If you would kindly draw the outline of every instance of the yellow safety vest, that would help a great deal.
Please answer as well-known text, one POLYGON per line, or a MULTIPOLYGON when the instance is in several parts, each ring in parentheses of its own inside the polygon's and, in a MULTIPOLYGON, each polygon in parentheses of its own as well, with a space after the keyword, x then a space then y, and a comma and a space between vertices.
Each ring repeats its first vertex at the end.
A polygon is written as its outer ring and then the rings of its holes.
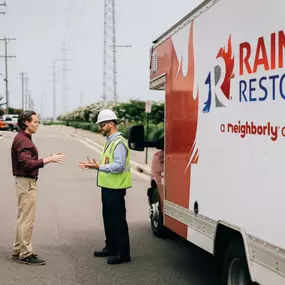
POLYGON ((131 177, 130 162, 130 151, 127 143, 125 139, 120 135, 112 140, 107 147, 106 143, 105 149, 101 156, 100 165, 112 164, 114 161, 114 151, 116 147, 119 143, 123 143, 127 150, 127 155, 126 159, 125 168, 123 172, 119 173, 106 173, 98 170, 98 186, 101 187, 113 189, 126 189, 132 187, 131 177))

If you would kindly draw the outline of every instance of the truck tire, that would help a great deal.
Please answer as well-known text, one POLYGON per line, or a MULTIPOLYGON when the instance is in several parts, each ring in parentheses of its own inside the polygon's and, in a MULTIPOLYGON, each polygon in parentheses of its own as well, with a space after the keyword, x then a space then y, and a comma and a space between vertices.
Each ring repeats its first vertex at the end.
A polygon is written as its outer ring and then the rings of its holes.
POLYGON ((150 205, 149 213, 152 231, 155 236, 162 238, 162 237, 166 237, 167 232, 165 227, 163 225, 163 215, 161 209, 160 201, 159 198, 158 189, 156 188, 152 188, 151 194, 149 196, 149 207, 150 205))
POLYGON ((243 242, 239 240, 233 240, 229 245, 225 254, 224 258, 223 269, 222 273, 223 285, 251 285, 253 284, 250 277, 249 272, 247 261, 244 248, 243 242))

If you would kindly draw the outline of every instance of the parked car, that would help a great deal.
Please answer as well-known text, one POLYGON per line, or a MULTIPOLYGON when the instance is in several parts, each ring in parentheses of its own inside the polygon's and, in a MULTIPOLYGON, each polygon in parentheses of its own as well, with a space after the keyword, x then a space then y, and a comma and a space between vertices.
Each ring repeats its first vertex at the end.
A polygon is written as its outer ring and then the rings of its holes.
POLYGON ((8 130, 9 128, 8 124, 1 119, 0 120, 0 130, 8 130))
POLYGON ((18 130, 18 116, 20 115, 14 114, 5 114, 7 115, 3 115, 2 118, 3 122, 4 122, 8 125, 8 129, 11 131, 18 130))

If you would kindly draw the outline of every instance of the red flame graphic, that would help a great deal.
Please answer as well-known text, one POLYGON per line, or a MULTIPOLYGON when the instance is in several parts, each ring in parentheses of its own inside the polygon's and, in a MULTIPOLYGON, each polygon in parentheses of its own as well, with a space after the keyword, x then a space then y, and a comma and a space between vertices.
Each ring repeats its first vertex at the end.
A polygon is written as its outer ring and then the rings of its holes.
POLYGON ((221 88, 224 94, 227 99, 230 99, 230 90, 231 78, 232 80, 235 76, 234 72, 233 74, 234 66, 234 58, 233 53, 231 39, 231 35, 228 40, 228 47, 227 52, 225 48, 225 47, 220 49, 216 58, 221 58, 225 61, 226 71, 225 78, 221 88))
MULTIPOLYGON (((194 77, 195 73, 194 50, 194 31, 193 24, 192 22, 190 30, 188 48, 188 72, 186 76, 183 75, 182 69, 182 65, 176 55, 175 51, 174 46, 172 46, 171 65, 171 71, 168 73, 170 77, 166 79, 169 84, 167 86, 172 94, 177 92, 176 96, 172 96, 173 100, 178 100, 178 95, 181 99, 179 100, 181 103, 177 112, 181 114, 181 117, 187 118, 191 123, 183 123, 184 126, 188 124, 187 131, 187 137, 189 137, 189 140, 187 144, 191 146, 191 151, 190 156, 191 160, 190 163, 197 163, 198 155, 197 148, 195 144, 197 128, 198 120, 198 112, 199 104, 198 100, 199 96, 199 91, 197 92, 198 94, 194 100, 194 77), (180 68, 179 72, 176 71, 180 68)), ((185 137, 186 133, 184 133, 181 141, 185 141, 185 137)), ((171 106, 178 106, 177 102, 171 106)))
POLYGON ((170 62, 167 66, 166 79, 166 106, 170 106, 166 110, 166 172, 168 172, 166 179, 166 183, 169 190, 165 198, 183 207, 189 208, 189 203, 191 168, 191 164, 197 164, 199 156, 198 149, 196 142, 196 137, 198 122, 199 95, 194 97, 195 72, 194 63, 194 49, 193 22, 190 29, 188 45, 188 62, 184 63, 188 65, 188 71, 186 76, 183 75, 182 66, 183 59, 177 57, 172 39, 169 43, 171 52, 169 55, 170 62), (177 187, 177 181, 179 181, 179 193, 176 191, 177 187))
MULTIPOLYGON (((195 79, 194 56, 194 30, 192 21, 189 33, 187 37, 188 43, 188 61, 183 63, 183 58, 178 57, 174 47, 173 38, 169 38, 165 46, 164 53, 161 53, 167 61, 162 65, 166 74, 166 122, 165 171, 166 172, 165 181, 166 189, 164 198, 189 210, 190 204, 191 180, 192 165, 198 163, 199 156, 198 149, 196 142, 196 138, 198 123, 199 99, 199 95, 194 94, 195 79), (186 77, 182 70, 182 63, 187 65, 188 69, 186 77)), ((188 227, 172 218, 166 216, 165 221, 165 225, 187 239, 188 227)), ((183 44, 179 40, 178 45, 183 44)))

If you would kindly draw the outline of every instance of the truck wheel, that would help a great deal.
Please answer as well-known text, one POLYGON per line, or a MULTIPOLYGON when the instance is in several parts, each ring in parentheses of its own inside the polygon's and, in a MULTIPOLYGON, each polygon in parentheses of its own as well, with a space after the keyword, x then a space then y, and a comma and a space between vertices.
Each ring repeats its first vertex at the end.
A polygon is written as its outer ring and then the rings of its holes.
POLYGON ((247 261, 243 244, 240 240, 236 240, 231 242, 225 254, 223 268, 223 272, 222 276, 223 280, 223 285, 251 285, 253 284, 250 278, 247 261))
POLYGON ((149 204, 150 206, 149 213, 151 224, 152 231, 155 236, 160 237, 165 237, 166 235, 166 229, 163 225, 163 215, 161 209, 158 192, 158 189, 154 188, 152 194, 150 198, 149 196, 149 204))
POLYGON ((12 124, 11 126, 10 124, 9 129, 9 130, 13 132, 14 129, 12 124))

